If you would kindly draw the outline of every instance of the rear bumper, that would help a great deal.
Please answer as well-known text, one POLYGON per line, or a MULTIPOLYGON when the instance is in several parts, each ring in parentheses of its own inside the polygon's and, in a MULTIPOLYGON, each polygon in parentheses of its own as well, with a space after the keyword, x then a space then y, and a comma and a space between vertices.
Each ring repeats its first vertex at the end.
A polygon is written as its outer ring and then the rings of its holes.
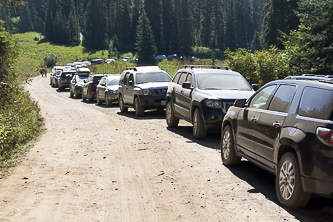
POLYGON ((312 193, 327 197, 333 198, 333 181, 323 181, 313 178, 302 177, 302 181, 303 189, 305 192, 312 193))

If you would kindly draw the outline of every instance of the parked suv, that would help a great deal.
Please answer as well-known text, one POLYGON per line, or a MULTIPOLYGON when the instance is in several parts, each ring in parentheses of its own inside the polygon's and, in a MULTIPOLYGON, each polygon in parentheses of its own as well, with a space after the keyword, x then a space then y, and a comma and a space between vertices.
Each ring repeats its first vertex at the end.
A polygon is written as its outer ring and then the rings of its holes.
POLYGON ((222 124, 221 153, 222 160, 224 165, 234 165, 239 163, 242 157, 270 172, 276 176, 275 188, 279 202, 286 207, 304 207, 308 202, 312 193, 333 198, 333 81, 324 80, 316 81, 289 79, 275 81, 268 83, 247 100, 237 100, 227 113, 222 124))
POLYGON ((92 102, 96 97, 96 88, 99 82, 103 76, 106 76, 103 74, 90 74, 88 78, 83 80, 84 82, 84 83, 82 87, 82 99, 84 102, 87 98, 88 102, 92 102))
POLYGON ((74 75, 71 81, 70 86, 70 97, 76 96, 74 97, 77 99, 82 97, 82 87, 84 83, 84 80, 88 78, 91 73, 91 71, 87 68, 77 68, 76 71, 76 75, 74 75))
POLYGON ((163 109, 166 104, 165 95, 166 97, 167 88, 171 78, 168 73, 162 70, 157 66, 142 66, 140 67, 131 67, 126 69, 121 75, 119 83, 118 95, 119 103, 120 108, 121 112, 127 112, 129 108, 134 108, 137 116, 141 116, 144 115, 144 109, 163 109))
POLYGON ((69 71, 63 70, 59 75, 58 79, 57 84, 58 89, 62 89, 69 88, 70 86, 70 82, 73 77, 76 73, 74 70, 69 71))
POLYGON ((107 106, 111 106, 113 102, 118 101, 118 87, 120 76, 120 74, 110 74, 102 78, 97 86, 96 93, 96 99, 98 104, 103 104, 101 103, 105 102, 107 106))
POLYGON ((223 118, 229 107, 233 104, 236 99, 249 98, 254 92, 250 84, 239 73, 229 70, 220 69, 222 67, 193 65, 191 66, 186 66, 182 69, 178 70, 169 85, 166 98, 167 103, 166 108, 166 120, 168 127, 175 127, 179 124, 179 119, 183 119, 193 124, 193 134, 195 138, 200 139, 206 136, 207 131, 218 132, 220 131, 223 118))

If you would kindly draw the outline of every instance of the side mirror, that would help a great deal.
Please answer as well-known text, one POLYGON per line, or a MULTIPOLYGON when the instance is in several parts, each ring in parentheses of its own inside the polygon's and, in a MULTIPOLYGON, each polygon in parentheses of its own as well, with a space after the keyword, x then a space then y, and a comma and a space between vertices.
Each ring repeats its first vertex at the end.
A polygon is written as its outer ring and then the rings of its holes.
POLYGON ((191 89, 191 83, 189 82, 186 82, 182 83, 182 88, 191 89))
POLYGON ((128 85, 132 86, 133 84, 133 80, 129 80, 128 83, 128 85))
POLYGON ((234 106, 237 107, 243 108, 246 107, 246 101, 248 100, 244 99, 239 99, 234 102, 234 106))
POLYGON ((256 91, 258 90, 258 88, 257 84, 253 84, 251 85, 253 90, 256 91))
POLYGON ((87 82, 85 78, 83 81, 85 84, 87 82))

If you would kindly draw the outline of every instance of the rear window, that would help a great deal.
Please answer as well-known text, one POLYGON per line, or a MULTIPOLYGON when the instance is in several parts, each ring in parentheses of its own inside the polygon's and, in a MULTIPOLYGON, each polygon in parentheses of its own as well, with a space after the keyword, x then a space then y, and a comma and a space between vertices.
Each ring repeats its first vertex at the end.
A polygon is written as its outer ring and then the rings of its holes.
POLYGON ((73 73, 66 72, 61 74, 61 78, 68 79, 72 79, 73 75, 77 73, 73 72, 73 73))
POLYGON ((333 120, 332 114, 333 106, 333 91, 319 88, 307 87, 305 87, 300 103, 298 114, 301 116, 327 120, 333 120))
POLYGON ((103 76, 94 76, 93 79, 94 84, 95 83, 99 83, 99 82, 103 76))

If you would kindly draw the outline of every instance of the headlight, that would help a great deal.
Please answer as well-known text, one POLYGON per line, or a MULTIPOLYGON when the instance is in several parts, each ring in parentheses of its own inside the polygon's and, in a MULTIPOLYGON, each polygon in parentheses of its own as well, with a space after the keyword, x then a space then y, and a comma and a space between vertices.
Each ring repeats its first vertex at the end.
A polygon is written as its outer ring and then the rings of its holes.
POLYGON ((214 100, 206 100, 205 103, 206 106, 212 108, 222 108, 222 103, 220 101, 214 100))
POLYGON ((151 95, 151 93, 149 89, 143 89, 142 92, 143 95, 151 95))

